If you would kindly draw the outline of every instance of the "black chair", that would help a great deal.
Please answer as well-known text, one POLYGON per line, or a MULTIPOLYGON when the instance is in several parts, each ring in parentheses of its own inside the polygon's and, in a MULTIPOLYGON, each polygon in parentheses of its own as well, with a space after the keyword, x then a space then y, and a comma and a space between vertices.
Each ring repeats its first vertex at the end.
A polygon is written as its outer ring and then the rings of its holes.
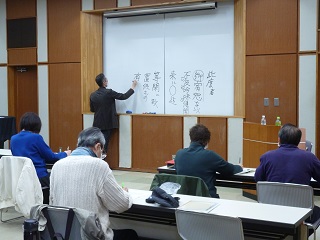
POLYGON ((312 148, 313 145, 311 141, 307 140, 306 141, 305 145, 306 147, 306 151, 307 151, 311 152, 312 148))

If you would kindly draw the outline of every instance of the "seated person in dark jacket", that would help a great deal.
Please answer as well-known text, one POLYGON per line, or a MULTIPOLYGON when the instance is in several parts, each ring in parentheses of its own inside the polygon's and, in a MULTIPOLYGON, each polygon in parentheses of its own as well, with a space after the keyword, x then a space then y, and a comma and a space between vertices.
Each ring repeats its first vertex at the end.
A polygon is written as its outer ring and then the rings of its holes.
MULTIPOLYGON (((320 162, 316 156, 312 153, 298 148, 298 144, 300 143, 302 133, 299 128, 291 124, 284 124, 278 133, 279 149, 268 151, 260 157, 260 164, 256 170, 255 175, 255 181, 263 181, 276 182, 291 183, 309 185, 312 177, 318 182, 320 182, 320 162)), ((320 207, 315 206, 313 213, 309 222, 314 222, 320 218, 320 207)))
POLYGON ((191 141, 189 148, 180 149, 176 154, 175 161, 175 167, 178 175, 184 175, 200 177, 205 182, 208 187, 211 197, 218 198, 220 197, 217 193, 215 185, 216 179, 216 172, 225 175, 232 175, 238 173, 242 171, 242 167, 238 165, 234 165, 226 161, 220 156, 212 150, 207 150, 206 148, 210 140, 211 134, 207 127, 201 124, 197 124, 190 129, 189 133, 191 141))

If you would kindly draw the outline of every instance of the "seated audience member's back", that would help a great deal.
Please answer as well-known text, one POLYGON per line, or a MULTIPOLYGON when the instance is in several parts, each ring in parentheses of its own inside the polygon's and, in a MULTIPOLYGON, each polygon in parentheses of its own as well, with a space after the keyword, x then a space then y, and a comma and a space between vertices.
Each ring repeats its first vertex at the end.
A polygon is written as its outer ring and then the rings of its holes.
POLYGON ((191 143, 189 147, 184 149, 180 149, 176 154, 175 161, 175 167, 178 175, 185 175, 194 176, 202 178, 208 187, 211 196, 218 198, 219 196, 217 193, 215 185, 216 177, 216 172, 226 175, 231 175, 242 171, 242 167, 238 165, 234 165, 224 160, 223 158, 213 151, 205 149, 209 142, 211 134, 207 127, 201 124, 197 124, 191 128, 189 132, 191 143))
MULTIPOLYGON (((50 179, 50 205, 67 206, 85 209, 97 213, 101 222, 102 228, 108 239, 117 239, 117 235, 121 230, 113 230, 110 228, 109 211, 117 212, 119 213, 128 210, 132 204, 132 199, 127 190, 122 188, 116 181, 108 164, 104 161, 100 159, 102 153, 104 141, 104 137, 99 129, 94 127, 83 130, 80 134, 78 140, 78 147, 72 152, 70 156, 57 162, 52 169, 50 179)), ((127 230, 132 232, 136 235, 130 238, 118 238, 119 239, 136 239, 137 235, 133 230, 127 230)))
MULTIPOLYGON (((278 133, 279 148, 275 150, 269 151, 264 154, 260 157, 260 163, 255 172, 255 181, 260 181, 279 182, 309 185, 312 177, 313 178, 320 183, 320 162, 314 154, 298 148, 301 139, 302 131, 297 127, 289 123, 282 126, 278 133)), ((312 215, 306 222, 313 223, 320 218, 320 209, 318 206, 314 206, 312 215)))
POLYGON ((40 134, 42 124, 40 117, 35 113, 31 112, 27 112, 20 118, 20 132, 11 138, 10 146, 13 156, 20 156, 27 157, 31 159, 36 169, 37 175, 39 179, 42 186, 45 187, 45 186, 49 187, 49 174, 46 167, 46 162, 52 163, 56 161, 69 155, 72 152, 69 150, 59 153, 54 153, 50 148, 45 142, 43 138, 40 134))

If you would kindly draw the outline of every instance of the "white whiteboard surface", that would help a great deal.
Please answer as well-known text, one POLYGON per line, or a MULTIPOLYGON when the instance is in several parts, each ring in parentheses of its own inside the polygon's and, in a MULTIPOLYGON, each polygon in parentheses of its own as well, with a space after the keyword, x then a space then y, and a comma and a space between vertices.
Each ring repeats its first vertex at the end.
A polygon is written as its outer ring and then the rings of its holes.
POLYGON ((233 41, 234 43, 233 11, 232 4, 219 4, 217 9, 198 12, 193 12, 170 14, 166 14, 165 51, 166 86, 165 99, 165 112, 169 114, 211 114, 228 116, 233 114, 233 105, 234 93, 233 86, 234 76, 233 72, 234 60, 234 56, 233 41))
POLYGON ((106 36, 104 43, 104 67, 105 73, 109 81, 109 87, 115 91, 125 93, 131 86, 132 80, 136 79, 138 84, 135 90, 135 94, 127 100, 116 102, 117 110, 118 113, 125 113, 127 109, 135 113, 151 112, 164 113, 164 101, 161 99, 164 94, 164 62, 163 27, 164 23, 162 14, 155 16, 144 16, 109 19, 104 23, 104 32, 106 36))
POLYGON ((109 80, 109 87, 118 92, 126 92, 129 88, 133 79, 138 79, 138 85, 133 96, 124 101, 117 101, 117 113, 123 113, 127 110, 140 114, 146 112, 165 114, 219 115, 230 116, 234 114, 234 2, 219 2, 218 9, 210 10, 120 18, 104 19, 104 71, 109 80))

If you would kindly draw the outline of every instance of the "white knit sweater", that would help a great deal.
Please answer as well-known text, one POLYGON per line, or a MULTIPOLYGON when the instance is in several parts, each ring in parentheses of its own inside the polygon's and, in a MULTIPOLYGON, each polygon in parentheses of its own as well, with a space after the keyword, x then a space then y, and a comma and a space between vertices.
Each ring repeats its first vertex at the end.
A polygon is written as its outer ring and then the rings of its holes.
POLYGON ((107 240, 113 240, 113 233, 110 227, 109 215, 109 211, 113 211, 119 213, 128 210, 132 204, 132 199, 128 192, 124 191, 116 181, 108 164, 103 160, 89 156, 70 156, 55 163, 52 169, 50 179, 50 204, 57 206, 66 206, 80 208, 94 212, 98 214, 101 222, 103 231, 106 233, 107 240))

